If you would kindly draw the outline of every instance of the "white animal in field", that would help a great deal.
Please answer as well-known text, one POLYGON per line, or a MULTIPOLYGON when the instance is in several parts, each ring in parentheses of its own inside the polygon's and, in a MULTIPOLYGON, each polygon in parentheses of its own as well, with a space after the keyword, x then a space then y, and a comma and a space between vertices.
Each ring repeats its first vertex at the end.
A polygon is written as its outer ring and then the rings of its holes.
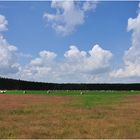
POLYGON ((6 93, 6 91, 5 90, 1 90, 0 93, 6 93))
POLYGON ((47 92, 48 93, 50 93, 49 89, 47 92))
POLYGON ((27 91, 23 91, 24 95, 26 92, 27 91))

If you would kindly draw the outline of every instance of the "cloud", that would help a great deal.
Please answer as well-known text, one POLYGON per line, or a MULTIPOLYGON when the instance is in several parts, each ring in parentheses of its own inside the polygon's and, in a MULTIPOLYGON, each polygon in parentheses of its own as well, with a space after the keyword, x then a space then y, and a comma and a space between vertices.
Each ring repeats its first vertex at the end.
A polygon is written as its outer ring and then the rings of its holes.
MULTIPOLYGON (((10 45, 7 41, 3 36, 3 35, 0 34, 0 75, 6 76, 10 74, 14 74, 18 72, 20 68, 20 66, 17 62, 18 50, 16 46, 10 45)), ((6 16, 0 15, 0 16, 0 32, 8 30, 7 29, 8 22, 5 17, 6 16)))
MULTIPOLYGON (((56 68, 54 66, 54 60, 56 57, 58 55, 53 52, 48 51, 44 50, 40 52, 39 53, 39 57, 32 59, 29 64, 25 65, 25 67, 22 67, 21 71, 17 74, 23 79, 28 80, 26 79, 31 80, 35 80, 44 81, 42 80, 46 81, 48 78, 54 77, 50 74, 52 73, 52 68, 56 68)), ((56 64, 55 66, 57 66, 56 64)))
POLYGON ((64 55, 66 59, 68 59, 72 61, 81 61, 81 59, 85 58, 87 54, 85 51, 80 51, 76 46, 72 45, 68 48, 70 49, 66 52, 65 53, 64 55))
POLYGON ((86 12, 87 11, 89 11, 93 9, 96 9, 97 5, 98 2, 96 1, 85 1, 83 4, 83 5, 82 9, 86 12))
POLYGON ((110 51, 102 49, 97 43, 96 46, 95 44, 91 50, 88 51, 90 52, 81 51, 75 46, 70 46, 70 49, 63 55, 65 56, 68 63, 70 63, 70 65, 71 69, 73 66, 73 68, 76 72, 77 70, 83 72, 87 72, 85 73, 89 72, 92 73, 97 72, 95 73, 99 72, 100 73, 102 69, 103 69, 102 73, 104 71, 105 73, 105 69, 108 69, 109 65, 109 61, 112 57, 112 53, 110 51), (73 64, 72 66, 71 64, 72 62, 73 64))
POLYGON ((85 18, 86 12, 96 8, 97 2, 91 1, 82 2, 82 6, 81 3, 81 2, 68 1, 57 1, 53 0, 51 4, 51 7, 56 9, 56 13, 55 14, 51 14, 47 12, 43 15, 44 19, 48 22, 46 23, 51 23, 52 27, 56 32, 60 33, 65 36, 73 32, 78 25, 82 25, 85 21, 85 18))
POLYGON ((51 82, 95 82, 101 80, 105 74, 109 71, 110 63, 111 57, 112 59, 112 54, 110 51, 102 49, 99 45, 94 45, 92 49, 87 52, 85 51, 80 51, 77 46, 71 45, 68 50, 64 53, 64 59, 63 61, 59 61, 55 59, 57 55, 53 52, 47 51, 42 51, 39 53, 39 57, 35 58, 36 59, 31 60, 30 64, 23 69, 21 73, 22 80, 28 77, 29 80, 35 80, 51 82))
MULTIPOLYGON (((136 18, 129 18, 128 20, 128 24, 127 29, 128 31, 132 31, 132 38, 131 36, 132 43, 131 47, 126 51, 125 51, 123 59, 124 61, 124 65, 123 67, 118 69, 119 70, 114 70, 111 74, 112 77, 121 77, 119 78, 128 77, 138 77, 136 76, 140 77, 140 12, 139 12, 136 18)), ((140 2, 139 5, 140 7, 140 2)))
POLYGON ((0 16, 0 32, 7 30, 8 21, 6 20, 5 16, 1 15, 0 16))
POLYGON ((9 44, 5 38, 1 35, 0 36, 0 74, 3 75, 11 74, 16 73, 19 71, 19 65, 16 61, 18 60, 16 60, 17 58, 17 47, 14 46, 9 44))
POLYGON ((44 66, 45 64, 45 66, 53 61, 53 60, 57 55, 53 52, 47 51, 43 50, 45 51, 41 51, 39 54, 39 57, 34 59, 35 60, 31 60, 31 65, 36 66, 44 66))

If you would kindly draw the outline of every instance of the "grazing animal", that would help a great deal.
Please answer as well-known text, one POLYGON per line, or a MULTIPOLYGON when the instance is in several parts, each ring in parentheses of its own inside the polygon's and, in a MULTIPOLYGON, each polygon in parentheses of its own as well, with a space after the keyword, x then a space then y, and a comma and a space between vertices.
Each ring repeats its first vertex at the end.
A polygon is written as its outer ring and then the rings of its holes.
POLYGON ((1 90, 0 93, 6 93, 6 91, 1 90))

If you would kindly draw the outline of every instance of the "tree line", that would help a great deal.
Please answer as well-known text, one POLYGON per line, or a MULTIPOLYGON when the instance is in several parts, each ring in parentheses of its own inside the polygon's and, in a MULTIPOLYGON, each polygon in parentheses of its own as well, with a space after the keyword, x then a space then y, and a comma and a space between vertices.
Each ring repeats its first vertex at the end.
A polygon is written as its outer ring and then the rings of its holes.
POLYGON ((55 83, 50 83, 38 82, 28 81, 12 79, 6 78, 0 78, 0 89, 3 90, 140 90, 140 83, 131 83, 127 84, 117 83, 99 83, 95 84, 87 83, 55 83))

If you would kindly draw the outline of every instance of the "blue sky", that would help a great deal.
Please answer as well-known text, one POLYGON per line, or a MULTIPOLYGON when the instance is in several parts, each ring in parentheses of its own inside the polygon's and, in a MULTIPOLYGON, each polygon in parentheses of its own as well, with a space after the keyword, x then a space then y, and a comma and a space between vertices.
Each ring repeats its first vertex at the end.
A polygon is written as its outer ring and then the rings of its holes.
POLYGON ((55 1, 33 2, 29 1, 25 2, 20 2, 0 2, 0 37, 1 35, 0 43, 1 53, 0 64, 1 62, 0 71, 0 76, 9 77, 28 80, 51 82, 85 82, 89 83, 94 82, 100 83, 109 82, 140 82, 140 76, 139 72, 140 68, 140 61, 139 63, 140 55, 140 18, 139 10, 140 6, 138 1, 124 1, 126 2, 119 1, 115 2, 111 1, 108 2, 104 1, 94 2, 96 1, 60 1, 55 1))

